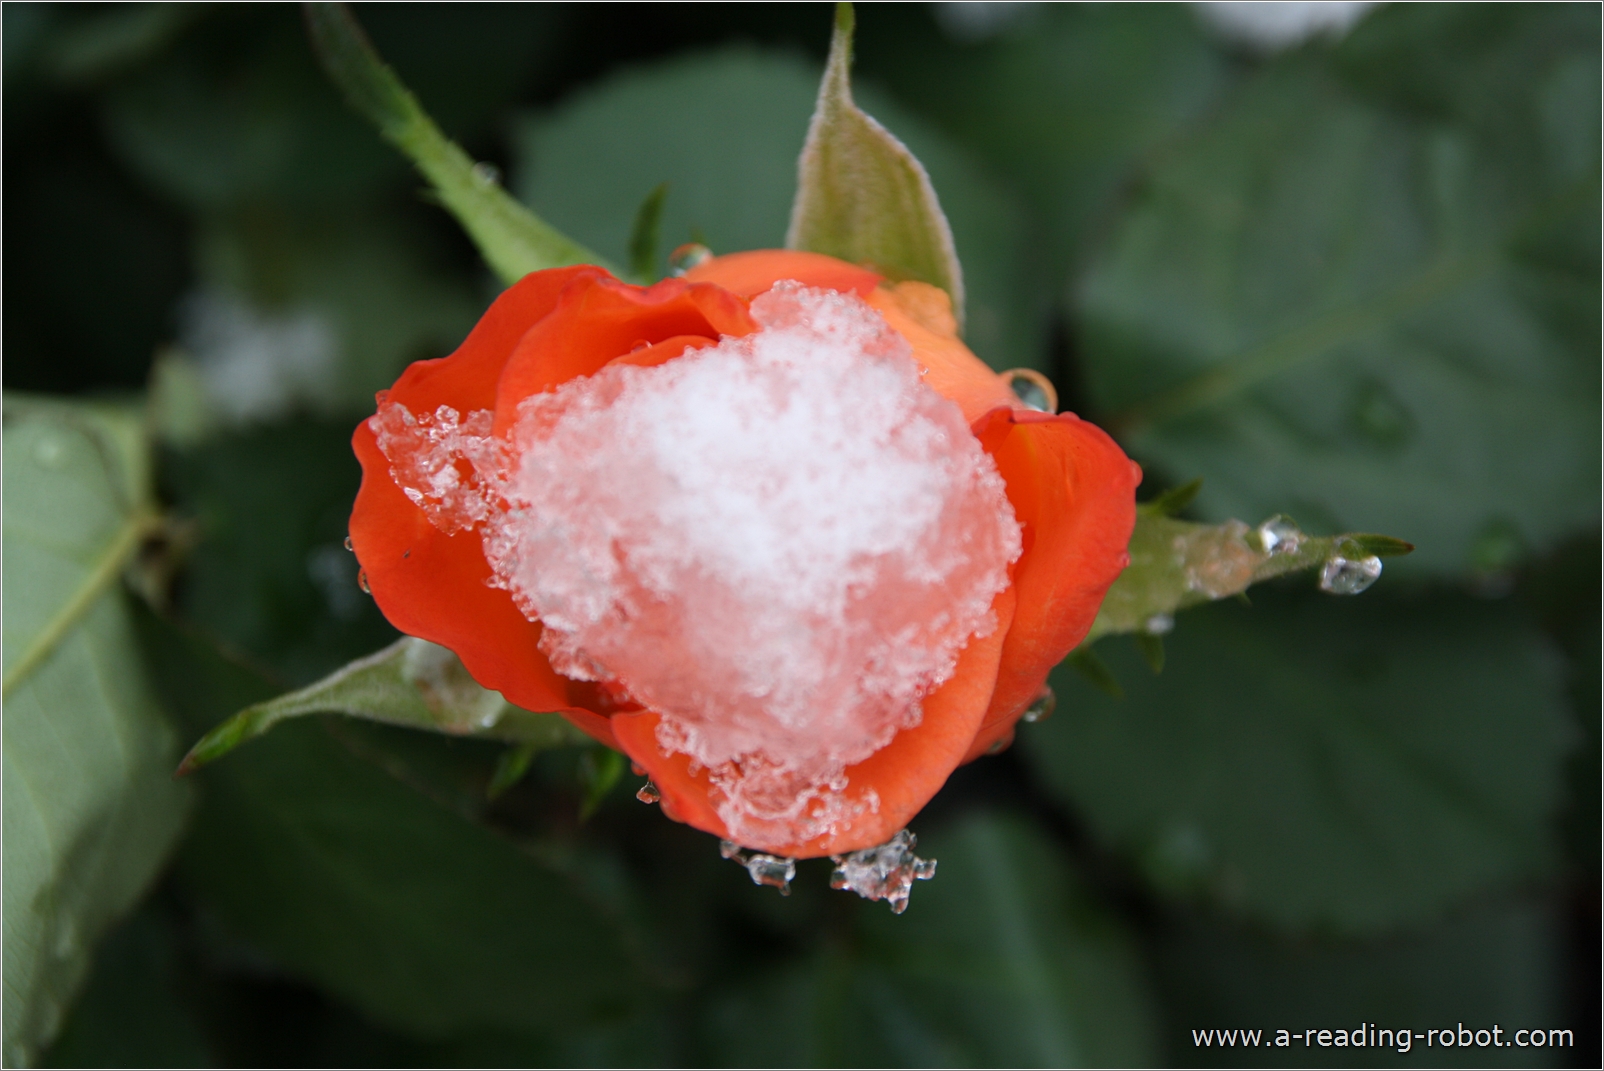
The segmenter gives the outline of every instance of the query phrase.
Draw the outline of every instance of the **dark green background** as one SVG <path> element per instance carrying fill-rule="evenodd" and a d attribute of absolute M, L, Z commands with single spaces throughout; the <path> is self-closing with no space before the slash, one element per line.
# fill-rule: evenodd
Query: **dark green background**
<path fill-rule="evenodd" d="M 925 161 L 951 219 L 970 287 L 970 344 L 992 363 L 1047 370 L 1070 408 L 1111 428 L 1147 471 L 1146 493 L 1202 475 L 1198 519 L 1290 512 L 1312 531 L 1381 530 L 1420 545 L 1359 600 L 1331 599 L 1305 578 L 1181 616 L 1158 677 L 1122 638 L 1098 645 L 1125 690 L 1117 701 L 1061 670 L 1057 716 L 1021 730 L 1014 750 L 963 769 L 912 827 L 941 869 L 901 917 L 826 888 L 828 865 L 804 862 L 789 900 L 755 887 L 702 836 L 634 802 L 630 777 L 582 824 L 579 752 L 548 753 L 507 797 L 485 799 L 497 748 L 344 722 L 291 724 L 206 771 L 189 832 L 162 883 L 99 951 L 94 975 L 49 1058 L 58 1065 L 733 1064 L 1519 1063 L 1599 1061 L 1599 9 L 1593 5 L 1388 5 L 1337 46 L 1321 40 L 1271 59 L 1219 43 L 1185 6 L 1038 6 L 978 42 L 942 30 L 928 5 L 860 7 L 859 98 Z M 350 113 L 315 68 L 294 6 L 5 5 L 4 372 L 7 389 L 81 394 L 139 391 L 197 287 L 324 317 L 338 339 L 335 378 L 291 415 L 228 427 L 162 458 L 163 496 L 198 532 L 164 612 L 138 611 L 147 656 L 185 739 L 244 705 L 378 648 L 393 634 L 371 606 L 326 586 L 359 471 L 345 444 L 371 395 L 411 360 L 447 353 L 494 292 L 473 250 L 402 162 Z M 439 121 L 557 228 L 622 262 L 635 207 L 664 180 L 663 248 L 695 238 L 723 251 L 780 243 L 830 14 L 824 5 L 362 5 L 370 35 Z M 1351 1028 L 1359 1024 L 1572 1027 L 1572 1051 L 1197 1050 L 1193 1028 Z"/>

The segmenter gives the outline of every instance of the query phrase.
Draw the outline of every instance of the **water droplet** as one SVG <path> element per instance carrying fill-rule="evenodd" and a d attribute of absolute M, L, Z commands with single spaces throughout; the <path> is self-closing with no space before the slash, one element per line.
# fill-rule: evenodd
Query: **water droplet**
<path fill-rule="evenodd" d="M 775 887 L 786 897 L 790 892 L 789 884 L 795 878 L 796 862 L 794 858 L 777 856 L 758 852 L 748 853 L 733 841 L 723 840 L 719 843 L 721 858 L 735 861 L 745 867 L 754 884 Z"/>
<path fill-rule="evenodd" d="M 1265 554 L 1288 554 L 1296 552 L 1305 537 L 1304 533 L 1290 517 L 1278 514 L 1262 522 L 1256 530 L 1259 542 Z"/>
<path fill-rule="evenodd" d="M 343 542 L 344 549 L 349 552 L 354 551 L 354 548 L 352 538 L 348 535 Z"/>
<path fill-rule="evenodd" d="M 746 862 L 746 867 L 754 884 L 771 886 L 778 889 L 782 895 L 789 895 L 789 885 L 795 876 L 795 860 L 791 858 L 783 858 L 755 852 Z"/>
<path fill-rule="evenodd" d="M 365 570 L 359 570 L 358 577 L 358 585 L 362 592 L 366 594 L 371 594 L 371 589 Z"/>
<path fill-rule="evenodd" d="M 652 781 L 648 780 L 636 793 L 636 798 L 640 801 L 647 804 L 655 804 L 660 802 L 661 796 L 659 791 Z"/>
<path fill-rule="evenodd" d="M 1040 372 L 1029 368 L 1015 368 L 1000 373 L 1014 393 L 1024 405 L 1031 409 L 1044 412 L 1053 413 L 1057 411 L 1057 397 L 1056 390 L 1050 380 Z"/>
<path fill-rule="evenodd" d="M 853 891 L 868 900 L 886 900 L 894 913 L 900 914 L 906 909 L 913 881 L 933 879 L 937 861 L 920 859 L 912 851 L 916 844 L 916 837 L 905 828 L 882 845 L 832 857 L 836 867 L 831 879 L 831 888 Z"/>
<path fill-rule="evenodd" d="M 1156 613 L 1147 618 L 1143 626 L 1143 631 L 1150 635 L 1157 636 L 1165 635 L 1173 631 L 1175 622 L 1172 613 Z"/>
<path fill-rule="evenodd" d="M 473 165 L 472 174 L 475 181 L 484 186 L 491 186 L 499 183 L 501 175 L 499 168 L 490 162 L 481 161 Z"/>
<path fill-rule="evenodd" d="M 47 435 L 39 438 L 34 447 L 33 452 L 36 462 L 43 467 L 54 469 L 60 465 L 65 453 L 62 443 L 55 437 Z"/>
<path fill-rule="evenodd" d="M 989 756 L 999 754 L 1006 750 L 1014 741 L 1014 734 L 1011 732 L 991 743 L 984 753 Z"/>
<path fill-rule="evenodd" d="M 1339 556 L 1332 556 L 1325 564 L 1322 570 L 1319 585 L 1322 590 L 1333 594 L 1356 595 L 1370 587 L 1382 573 L 1382 561 L 1377 557 L 1373 556 L 1352 560 Z"/>
<path fill-rule="evenodd" d="M 1028 723 L 1034 723 L 1047 720 L 1056 710 L 1056 695 L 1050 687 L 1044 687 L 1043 691 L 1031 704 L 1021 716 L 1021 720 Z"/>
<path fill-rule="evenodd" d="M 674 249 L 668 256 L 668 262 L 672 275 L 680 276 L 713 258 L 713 252 L 705 245 L 693 242 L 684 244 Z"/>

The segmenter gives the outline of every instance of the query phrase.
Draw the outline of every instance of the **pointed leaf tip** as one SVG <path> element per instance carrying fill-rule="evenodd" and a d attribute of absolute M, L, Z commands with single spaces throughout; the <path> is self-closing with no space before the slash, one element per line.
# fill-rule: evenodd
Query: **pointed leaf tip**
<path fill-rule="evenodd" d="M 629 246 L 630 270 L 636 281 L 643 285 L 649 285 L 657 281 L 660 249 L 662 214 L 670 183 L 662 182 L 649 193 L 638 208 L 632 228 Z"/>
<path fill-rule="evenodd" d="M 503 741 L 539 749 L 590 743 L 591 739 L 555 713 L 530 712 L 507 703 L 499 693 L 481 687 L 448 649 L 407 636 L 381 651 L 350 663 L 329 676 L 302 689 L 244 709 L 205 734 L 184 758 L 174 776 L 183 776 L 219 758 L 285 720 L 315 714 L 338 714 L 414 729 Z"/>
<path fill-rule="evenodd" d="M 1130 563 L 1110 588 L 1082 648 L 1107 634 L 1155 632 L 1154 622 L 1201 603 L 1241 595 L 1250 585 L 1299 571 L 1320 569 L 1336 558 L 1356 560 L 1405 554 L 1414 548 L 1407 541 L 1361 532 L 1316 538 L 1303 532 L 1289 518 L 1279 514 L 1253 528 L 1236 519 L 1217 526 L 1178 520 L 1168 514 L 1196 493 L 1196 482 L 1167 491 L 1139 508 L 1136 526 L 1128 546 Z M 1151 661 L 1157 661 L 1157 648 L 1138 637 Z"/>
<path fill-rule="evenodd" d="M 1414 544 L 1389 536 L 1367 533 L 1361 533 L 1346 537 L 1360 553 L 1381 557 L 1400 556 L 1409 554 L 1416 549 Z"/>
<path fill-rule="evenodd" d="M 787 247 L 821 253 L 874 268 L 894 280 L 918 280 L 938 287 L 947 292 L 960 325 L 963 321 L 964 285 L 951 230 L 925 169 L 901 141 L 855 105 L 851 94 L 850 75 L 855 17 L 852 4 L 837 4 L 834 34 L 815 109 L 798 165 L 798 188 L 786 241 Z"/>
<path fill-rule="evenodd" d="M 582 263 L 611 267 L 593 253 L 564 236 L 510 196 L 494 178 L 442 132 L 397 75 L 380 57 L 345 3 L 305 3 L 303 7 L 308 32 L 320 64 L 351 105 L 376 125 L 382 135 L 404 154 L 431 183 L 442 205 L 453 215 L 475 243 L 487 263 L 507 285 L 535 270 Z"/>
<path fill-rule="evenodd" d="M 1174 516 L 1186 508 L 1199 495 L 1204 481 L 1199 477 L 1184 484 L 1167 489 L 1148 502 L 1142 504 L 1140 508 L 1152 515 L 1165 516 Z"/>

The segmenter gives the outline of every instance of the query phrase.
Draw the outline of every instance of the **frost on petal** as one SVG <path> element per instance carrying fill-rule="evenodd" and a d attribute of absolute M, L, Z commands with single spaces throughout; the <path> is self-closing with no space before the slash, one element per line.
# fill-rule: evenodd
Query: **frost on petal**
<path fill-rule="evenodd" d="M 462 506 L 464 466 L 423 448 L 403 481 L 439 512 L 473 517 L 497 579 L 527 615 L 544 622 L 546 652 L 565 675 L 613 682 L 662 715 L 659 742 L 708 770 L 716 789 L 714 802 L 735 840 L 758 848 L 844 829 L 878 802 L 868 793 L 847 794 L 847 770 L 919 720 L 921 698 L 951 676 L 963 645 L 996 626 L 989 608 L 1020 551 L 1020 532 L 994 464 L 972 436 L 957 406 L 923 384 L 905 341 L 858 297 L 782 284 L 752 304 L 760 329 L 654 367 L 618 365 L 525 400 L 510 439 L 506 471 L 492 481 L 506 512 Z M 473 437 L 438 414 L 430 427 L 398 425 L 397 437 Z"/>
<path fill-rule="evenodd" d="M 450 535 L 483 522 L 497 504 L 493 488 L 500 463 L 498 444 L 491 435 L 492 413 L 488 410 L 474 411 L 464 420 L 450 406 L 440 406 L 434 413 L 415 416 L 403 405 L 385 399 L 369 422 L 381 451 L 391 463 L 391 477 L 412 502 L 422 508 L 432 523 Z"/>

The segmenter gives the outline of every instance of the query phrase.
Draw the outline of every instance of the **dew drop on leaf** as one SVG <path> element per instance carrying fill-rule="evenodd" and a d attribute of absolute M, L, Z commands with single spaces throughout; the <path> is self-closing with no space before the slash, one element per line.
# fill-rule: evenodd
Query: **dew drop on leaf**
<path fill-rule="evenodd" d="M 1291 518 L 1281 514 L 1277 514 L 1261 523 L 1256 531 L 1264 553 L 1271 554 L 1288 554 L 1296 552 L 1305 537 L 1304 533 Z"/>
<path fill-rule="evenodd" d="M 1322 569 L 1319 586 L 1322 590 L 1332 594 L 1351 595 L 1359 594 L 1371 586 L 1382 572 L 1382 562 L 1377 556 L 1371 556 L 1354 560 L 1335 555 L 1327 561 Z"/>

